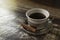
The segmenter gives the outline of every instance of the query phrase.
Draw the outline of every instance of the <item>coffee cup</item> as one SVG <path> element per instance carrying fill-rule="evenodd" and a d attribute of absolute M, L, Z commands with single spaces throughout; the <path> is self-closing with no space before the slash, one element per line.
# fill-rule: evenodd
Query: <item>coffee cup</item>
<path fill-rule="evenodd" d="M 44 28 L 46 23 L 48 19 L 50 14 L 49 13 L 47 10 L 38 8 L 35 8 L 31 9 L 26 12 L 26 16 L 28 21 L 28 25 L 30 25 L 34 27 L 35 28 L 39 29 L 43 29 Z"/>

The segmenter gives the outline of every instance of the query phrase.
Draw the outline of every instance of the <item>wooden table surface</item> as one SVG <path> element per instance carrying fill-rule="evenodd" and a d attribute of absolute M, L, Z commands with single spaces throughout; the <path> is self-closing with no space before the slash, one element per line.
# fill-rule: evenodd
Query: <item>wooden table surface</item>
<path fill-rule="evenodd" d="M 17 38 L 17 34 L 19 34 L 18 32 L 19 32 L 19 30 L 18 29 L 20 28 L 20 23 L 19 23 L 20 21 L 17 20 L 20 20 L 22 21 L 25 22 L 25 20 L 22 20 L 22 19 L 25 19 L 23 17 L 21 18 L 19 16 L 23 16 L 21 14 L 23 14 L 23 13 L 21 13 L 23 10 L 26 10 L 30 8 L 42 8 L 48 10 L 51 13 L 51 15 L 55 16 L 56 17 L 60 18 L 60 9 L 54 8 L 53 7 L 49 7 L 45 5 L 40 4 L 28 0 L 19 0 L 17 1 L 17 0 L 0 0 L 0 40 L 5 40 L 6 39 L 6 40 L 12 40 Z M 51 35 L 51 34 L 47 34 L 46 38 L 48 37 L 48 39 L 47 40 L 50 38 L 51 40 L 55 40 L 55 38 L 57 38 L 55 35 L 55 34 L 57 35 L 58 34 L 58 39 L 60 39 L 59 37 L 60 37 L 59 35 L 60 35 L 60 25 L 52 30 L 53 31 L 52 33 L 54 33 L 54 35 Z M 60 20 L 58 21 L 60 23 Z M 56 28 L 59 28 L 59 29 L 56 29 Z M 23 10 L 20 9 L 23 9 Z M 16 11 L 13 10 L 16 10 Z M 20 11 L 22 11 L 20 12 Z M 25 16 L 23 15 L 25 17 Z M 10 36 L 8 37 L 8 36 Z M 17 11 L 17 12 L 16 12 Z M 20 31 L 21 32 L 21 31 Z M 14 34 L 14 35 L 13 34 Z M 16 35 L 15 34 L 16 34 Z M 21 35 L 21 34 L 20 35 Z M 25 35 L 25 34 L 24 34 Z M 7 37 L 7 38 L 6 37 Z M 10 38 L 11 37 L 11 38 Z M 20 37 L 19 37 L 20 38 Z M 51 39 L 52 38 L 52 39 Z M 45 39 L 44 40 L 45 40 Z"/>
<path fill-rule="evenodd" d="M 19 0 L 18 3 L 19 8 L 20 6 L 28 8 L 42 8 L 48 10 L 51 14 L 52 15 L 55 17 L 56 17 L 60 18 L 60 9 L 58 8 L 56 8 L 45 5 L 38 3 L 35 2 L 31 0 Z"/>
<path fill-rule="evenodd" d="M 35 1 L 29 0 L 0 0 L 0 9 L 1 7 L 10 9 L 14 10 L 18 9 L 17 10 L 21 8 L 23 9 L 26 8 L 42 8 L 48 10 L 52 16 L 53 15 L 55 17 L 60 18 L 60 9 L 58 8 L 51 7 L 43 4 L 37 3 Z"/>

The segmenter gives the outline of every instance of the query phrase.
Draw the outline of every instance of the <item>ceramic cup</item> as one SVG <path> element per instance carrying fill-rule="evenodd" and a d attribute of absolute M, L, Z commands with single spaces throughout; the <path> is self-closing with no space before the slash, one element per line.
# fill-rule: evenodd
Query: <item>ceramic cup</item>
<path fill-rule="evenodd" d="M 43 29 L 44 28 L 46 23 L 48 19 L 50 14 L 49 13 L 47 10 L 38 8 L 34 8 L 32 9 L 31 9 L 26 12 L 26 16 L 28 20 L 28 24 L 38 29 Z M 31 13 L 32 15 L 34 13 L 40 13 L 44 15 L 45 17 L 46 18 L 39 19 L 35 19 L 30 17 Z"/>

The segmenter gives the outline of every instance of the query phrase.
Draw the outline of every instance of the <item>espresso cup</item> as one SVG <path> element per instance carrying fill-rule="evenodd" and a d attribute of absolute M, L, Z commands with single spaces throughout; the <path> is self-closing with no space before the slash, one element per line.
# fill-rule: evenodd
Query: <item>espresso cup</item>
<path fill-rule="evenodd" d="M 38 29 L 43 29 L 44 28 L 46 23 L 48 19 L 50 14 L 49 13 L 47 10 L 38 8 L 35 8 L 31 9 L 26 12 L 26 16 L 28 21 L 28 25 L 30 25 Z"/>

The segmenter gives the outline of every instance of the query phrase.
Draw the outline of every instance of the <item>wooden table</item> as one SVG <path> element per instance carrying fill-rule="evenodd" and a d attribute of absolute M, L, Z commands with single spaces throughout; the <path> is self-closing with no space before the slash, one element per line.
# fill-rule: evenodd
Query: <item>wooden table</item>
<path fill-rule="evenodd" d="M 56 17 L 60 18 L 60 9 L 58 8 L 51 7 L 43 4 L 37 3 L 35 1 L 29 0 L 18 0 L 18 7 L 21 8 L 19 7 L 30 8 L 42 8 L 48 10 L 52 16 L 53 15 L 55 17 Z"/>
<path fill-rule="evenodd" d="M 7 9 L 7 8 L 12 10 L 16 10 L 29 8 L 42 8 L 48 10 L 52 16 L 53 15 L 55 17 L 60 18 L 60 9 L 58 8 L 51 7 L 43 4 L 41 4 L 32 0 L 0 0 L 0 9 L 2 7 Z"/>

